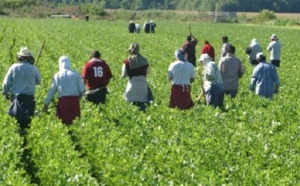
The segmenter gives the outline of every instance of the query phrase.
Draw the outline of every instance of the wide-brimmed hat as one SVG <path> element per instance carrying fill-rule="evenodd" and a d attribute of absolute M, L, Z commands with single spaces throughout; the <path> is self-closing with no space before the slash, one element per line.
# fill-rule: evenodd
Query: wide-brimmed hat
<path fill-rule="evenodd" d="M 278 40 L 278 39 L 276 34 L 272 34 L 270 38 L 270 39 L 274 40 Z"/>
<path fill-rule="evenodd" d="M 198 60 L 199 61 L 204 61 L 206 59 L 212 59 L 207 53 L 203 53 L 205 54 L 202 54 Z"/>
<path fill-rule="evenodd" d="M 16 54 L 19 56 L 26 56 L 24 57 L 28 56 L 32 56 L 32 55 L 28 47 L 21 47 L 19 52 Z"/>

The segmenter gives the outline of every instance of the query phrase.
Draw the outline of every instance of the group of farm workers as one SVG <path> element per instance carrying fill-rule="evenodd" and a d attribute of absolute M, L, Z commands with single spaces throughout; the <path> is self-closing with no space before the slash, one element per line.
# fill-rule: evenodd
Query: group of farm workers
<path fill-rule="evenodd" d="M 201 97 L 205 97 L 206 104 L 216 107 L 223 107 L 224 95 L 228 95 L 232 98 L 235 98 L 238 92 L 239 80 L 245 73 L 245 69 L 240 59 L 235 56 L 235 48 L 229 41 L 227 36 L 222 36 L 222 45 L 220 58 L 218 64 L 214 63 L 215 55 L 214 47 L 205 39 L 204 44 L 200 51 L 201 55 L 198 61 L 200 62 L 201 66 L 197 71 L 200 73 L 200 77 L 203 81 L 202 92 L 200 96 L 196 98 L 197 102 Z M 249 62 L 254 68 L 252 74 L 250 85 L 250 90 L 253 91 L 262 98 L 273 99 L 273 94 L 279 92 L 280 83 L 276 67 L 280 67 L 280 57 L 281 45 L 276 35 L 272 34 L 267 50 L 270 52 L 270 63 L 266 63 L 266 55 L 262 52 L 262 48 L 258 43 L 257 39 L 253 39 L 250 45 L 246 48 L 245 52 L 249 55 Z M 194 81 L 195 75 L 193 67 L 196 67 L 196 52 L 195 48 L 198 42 L 198 40 L 190 33 L 182 47 L 175 51 L 175 55 L 176 61 L 170 64 L 168 71 L 168 77 L 172 84 L 170 100 L 170 107 L 182 109 L 188 109 L 193 107 L 194 103 L 191 98 L 191 83 Z"/>
<path fill-rule="evenodd" d="M 71 124 L 76 117 L 80 117 L 80 100 L 84 95 L 86 100 L 98 105 L 106 103 L 107 86 L 113 76 L 110 67 L 101 57 L 99 50 L 95 50 L 90 53 L 89 59 L 84 65 L 83 70 L 81 75 L 72 69 L 69 56 L 62 56 L 58 59 L 59 67 L 59 71 L 53 75 L 51 84 L 44 102 L 43 111 L 47 112 L 50 103 L 57 92 L 58 101 L 56 105 L 56 115 L 62 122 L 68 125 Z M 223 107 L 224 95 L 228 95 L 232 98 L 236 97 L 238 90 L 238 84 L 239 80 L 244 74 L 245 70 L 240 59 L 235 56 L 235 47 L 228 42 L 228 36 L 222 36 L 222 52 L 218 66 L 214 61 L 215 57 L 214 49 L 208 41 L 204 41 L 204 45 L 200 51 L 201 55 L 198 61 L 202 68 L 198 71 L 203 82 L 202 91 L 202 95 L 207 105 L 212 105 L 215 107 Z M 28 47 L 21 47 L 17 55 L 18 62 L 11 65 L 4 79 L 2 87 L 3 94 L 10 103 L 8 114 L 16 119 L 20 126 L 21 131 L 30 127 L 31 118 L 34 116 L 36 106 L 35 97 L 35 86 L 41 83 L 41 75 L 30 50 Z M 195 50 L 198 41 L 191 33 L 181 47 L 175 50 L 175 61 L 170 64 L 167 73 L 168 78 L 171 83 L 171 90 L 169 107 L 184 110 L 193 107 L 194 103 L 191 97 L 191 84 L 194 80 L 196 63 Z M 280 44 L 275 34 L 272 34 L 271 41 L 267 49 L 271 52 L 271 63 L 266 63 L 266 57 L 262 52 L 256 39 L 253 40 L 250 46 L 246 48 L 246 52 L 249 56 L 249 60 L 254 67 L 250 85 L 250 90 L 256 92 L 260 97 L 272 99 L 273 93 L 278 93 L 280 84 L 276 68 L 280 63 Z M 148 61 L 140 52 L 139 43 L 131 43 L 127 51 L 129 56 L 123 60 L 121 77 L 125 78 L 128 77 L 128 81 L 125 89 L 124 98 L 127 102 L 137 106 L 139 110 L 145 111 L 147 106 L 153 102 L 154 98 L 147 82 L 147 76 L 150 70 Z M 256 57 L 255 61 L 252 56 Z"/>

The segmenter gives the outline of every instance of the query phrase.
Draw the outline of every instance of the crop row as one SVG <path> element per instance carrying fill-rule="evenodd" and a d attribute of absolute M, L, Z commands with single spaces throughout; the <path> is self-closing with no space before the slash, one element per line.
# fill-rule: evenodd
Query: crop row
<path fill-rule="evenodd" d="M 34 117 L 31 127 L 25 136 L 20 136 L 15 121 L 6 115 L 7 104 L 2 104 L 1 110 L 1 130 L 0 134 L 1 162 L 0 185 L 174 185 L 297 185 L 299 181 L 299 130 L 298 123 L 300 112 L 298 101 L 297 73 L 298 59 L 300 48 L 295 41 L 298 37 L 298 29 L 262 26 L 190 23 L 193 34 L 199 39 L 198 50 L 206 38 L 215 46 L 216 54 L 220 52 L 222 35 L 228 35 L 230 42 L 237 47 L 236 55 L 241 58 L 246 68 L 246 74 L 240 81 L 239 95 L 234 99 L 225 96 L 225 110 L 215 109 L 200 103 L 190 110 L 184 112 L 168 108 L 170 85 L 166 77 L 167 66 L 174 60 L 173 51 L 182 45 L 188 31 L 185 23 L 158 23 L 156 34 L 127 34 L 127 22 L 122 22 L 62 20 L 49 19 L 39 20 L 1 18 L 0 39 L 3 50 L 0 55 L 2 73 L 0 74 L 3 80 L 5 72 L 14 60 L 16 53 L 21 46 L 28 45 L 36 56 L 44 38 L 46 42 L 38 65 L 43 77 L 42 84 L 37 87 L 36 96 L 38 110 L 42 107 L 52 76 L 58 69 L 57 59 L 62 55 L 69 55 L 74 69 L 80 72 L 91 51 L 98 48 L 104 58 L 111 67 L 114 76 L 108 87 L 110 91 L 107 97 L 107 103 L 97 107 L 81 99 L 81 118 L 76 120 L 72 126 L 65 126 L 55 117 L 55 109 L 51 109 L 49 114 L 41 113 Z M 265 49 L 270 37 L 275 32 L 283 45 L 282 66 L 278 71 L 281 83 L 280 94 L 275 96 L 273 101 L 261 99 L 248 90 L 252 69 L 243 50 L 255 36 Z M 124 102 L 122 96 L 127 80 L 121 78 L 119 74 L 123 59 L 127 57 L 126 49 L 132 41 L 137 41 L 141 47 L 141 53 L 149 59 L 151 71 L 148 77 L 149 84 L 153 91 L 155 100 L 145 113 L 139 112 L 135 107 Z M 198 77 L 192 86 L 193 97 L 197 97 L 201 88 Z"/>

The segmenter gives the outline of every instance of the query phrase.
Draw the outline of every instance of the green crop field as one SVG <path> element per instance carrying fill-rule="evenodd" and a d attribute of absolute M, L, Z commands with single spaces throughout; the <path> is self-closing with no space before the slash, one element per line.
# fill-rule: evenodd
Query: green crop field
<path fill-rule="evenodd" d="M 187 22 L 157 22 L 156 34 L 129 34 L 127 30 L 128 22 L 122 21 L 89 21 L 66 19 L 22 19 L 0 18 L 0 38 L 1 50 L 0 55 L 1 79 L 3 80 L 6 72 L 11 64 L 16 62 L 16 54 L 22 46 L 28 46 L 36 57 L 44 39 L 46 42 L 38 66 L 42 75 L 42 83 L 36 89 L 37 110 L 41 109 L 53 76 L 58 70 L 58 58 L 62 55 L 69 55 L 73 68 L 80 73 L 92 50 L 99 49 L 103 58 L 110 66 L 114 76 L 108 87 L 110 92 L 107 99 L 107 104 L 96 107 L 82 99 L 81 104 L 81 118 L 74 121 L 73 125 L 65 126 L 55 117 L 55 109 L 51 109 L 49 114 L 41 113 L 34 117 L 25 137 L 19 135 L 16 121 L 7 115 L 8 102 L 1 96 L 0 118 L 1 122 L 0 141 L 0 185 L 63 185 L 111 185 L 276 185 L 300 185 L 300 134 L 299 121 L 300 117 L 299 96 L 299 65 L 300 51 L 299 38 L 300 30 L 295 27 L 274 27 L 263 25 L 219 24 L 190 22 L 192 33 L 198 38 L 197 59 L 205 38 L 214 46 L 218 57 L 221 49 L 221 36 L 227 35 L 230 42 L 237 48 L 236 55 L 242 60 L 247 72 L 241 79 L 238 96 L 234 99 L 225 97 L 223 110 L 204 105 L 203 101 L 186 112 L 168 108 L 170 90 L 171 86 L 167 79 L 167 70 L 170 63 L 174 61 L 174 51 L 182 45 L 188 33 Z M 264 50 L 265 54 L 269 56 L 266 48 L 272 33 L 276 33 L 282 44 L 282 53 L 281 66 L 278 72 L 281 84 L 280 92 L 272 101 L 261 99 L 249 90 L 250 79 L 253 67 L 249 65 L 244 49 L 248 46 L 253 38 L 257 38 Z M 122 62 L 127 56 L 126 50 L 133 40 L 140 44 L 141 52 L 149 61 L 151 70 L 148 81 L 155 98 L 154 102 L 145 113 L 139 112 L 135 106 L 129 105 L 122 99 L 127 80 L 120 77 Z M 200 93 L 200 81 L 198 74 L 192 86 L 192 95 L 195 99 Z M 26 137 L 27 147 L 21 147 Z M 24 153 L 28 155 L 24 160 Z"/>

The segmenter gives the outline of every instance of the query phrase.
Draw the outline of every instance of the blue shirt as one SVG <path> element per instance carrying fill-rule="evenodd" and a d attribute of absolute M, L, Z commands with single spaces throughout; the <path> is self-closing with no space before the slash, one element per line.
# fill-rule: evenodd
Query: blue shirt
<path fill-rule="evenodd" d="M 280 86 L 279 80 L 276 68 L 273 64 L 267 63 L 265 62 L 261 62 L 254 68 L 253 73 L 251 79 L 250 90 L 254 91 L 255 89 L 256 94 L 261 95 L 259 96 L 265 97 L 272 98 L 275 88 Z"/>
<path fill-rule="evenodd" d="M 9 69 L 5 77 L 3 82 L 2 89 L 3 95 L 5 95 L 9 93 L 16 95 L 23 93 L 29 95 L 34 95 L 35 93 L 35 85 L 40 84 L 41 82 L 41 76 L 39 71 L 37 67 L 27 62 L 19 62 L 14 64 L 13 64 Z"/>

